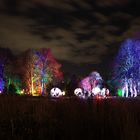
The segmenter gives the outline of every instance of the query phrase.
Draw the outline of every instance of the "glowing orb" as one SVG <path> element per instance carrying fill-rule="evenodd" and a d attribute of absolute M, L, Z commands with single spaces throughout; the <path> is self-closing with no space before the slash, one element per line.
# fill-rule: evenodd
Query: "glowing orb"
<path fill-rule="evenodd" d="M 20 91 L 20 94 L 24 94 L 24 89 Z"/>
<path fill-rule="evenodd" d="M 101 92 L 101 96 L 105 97 L 109 95 L 109 89 L 105 88 L 102 88 Z"/>
<path fill-rule="evenodd" d="M 102 88 L 101 93 L 102 96 L 106 96 L 106 88 Z"/>
<path fill-rule="evenodd" d="M 77 88 L 74 90 L 74 94 L 79 97 L 83 97 L 84 96 L 83 92 L 81 88 Z"/>
<path fill-rule="evenodd" d="M 60 89 L 56 87 L 55 87 L 51 89 L 50 92 L 51 97 L 56 97 L 57 98 L 63 95 L 65 93 L 62 93 L 61 89 Z"/>
<path fill-rule="evenodd" d="M 92 89 L 92 94 L 93 96 L 100 95 L 101 94 L 101 90 L 98 86 Z"/>

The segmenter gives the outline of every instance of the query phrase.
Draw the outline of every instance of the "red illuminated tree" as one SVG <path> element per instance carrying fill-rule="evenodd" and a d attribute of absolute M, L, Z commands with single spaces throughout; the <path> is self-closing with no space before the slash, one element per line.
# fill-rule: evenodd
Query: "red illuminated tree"
<path fill-rule="evenodd" d="M 29 50 L 22 54 L 22 57 L 20 57 L 19 62 L 20 67 L 19 70 L 22 74 L 22 79 L 25 89 L 27 89 L 28 92 L 31 91 L 31 93 L 36 92 L 37 94 L 41 93 L 39 94 L 45 95 L 46 91 L 47 85 L 52 82 L 61 79 L 62 75 L 62 73 L 60 70 L 61 66 L 55 59 L 52 54 L 50 49 L 42 48 L 43 49 L 33 50 Z"/>

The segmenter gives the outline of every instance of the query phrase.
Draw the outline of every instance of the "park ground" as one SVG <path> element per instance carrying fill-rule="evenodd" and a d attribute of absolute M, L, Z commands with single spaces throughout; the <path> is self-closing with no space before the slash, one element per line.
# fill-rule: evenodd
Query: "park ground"
<path fill-rule="evenodd" d="M 76 98 L 77 97 L 66 98 L 54 99 L 43 97 L 34 97 L 12 96 L 0 96 L 0 139 L 7 140 L 53 140 L 110 140 L 140 140 L 140 102 L 139 98 L 112 98 L 96 100 L 97 99 L 89 99 L 85 100 Z"/>

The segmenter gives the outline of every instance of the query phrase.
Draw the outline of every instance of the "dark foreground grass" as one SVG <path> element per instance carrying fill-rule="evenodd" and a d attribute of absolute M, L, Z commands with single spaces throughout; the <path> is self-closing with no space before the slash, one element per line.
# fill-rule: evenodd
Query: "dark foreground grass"
<path fill-rule="evenodd" d="M 51 99 L 40 97 L 8 97 L 2 96 L 0 99 L 0 140 L 62 140 L 110 140 L 108 139 L 117 140 L 140 140 L 140 99 L 124 99 L 120 98 L 116 99 L 94 100 L 90 99 L 85 101 L 74 98 L 53 100 Z"/>

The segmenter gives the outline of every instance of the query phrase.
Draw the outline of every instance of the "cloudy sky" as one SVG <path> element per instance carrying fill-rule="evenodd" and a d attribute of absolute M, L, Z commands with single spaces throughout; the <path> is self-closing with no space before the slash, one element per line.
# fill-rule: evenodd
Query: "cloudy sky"
<path fill-rule="evenodd" d="M 62 65 L 62 69 L 66 72 L 73 73 L 81 75 L 86 75 L 93 70 L 97 70 L 104 76 L 108 76 L 110 71 L 109 67 L 112 59 L 119 47 L 121 42 L 127 38 L 135 35 L 139 34 L 140 28 L 140 4 L 135 0 L 0 0 L 0 46 L 9 48 L 15 53 L 19 53 L 29 48 L 43 48 L 41 47 L 51 48 L 54 55 L 57 59 Z"/>

